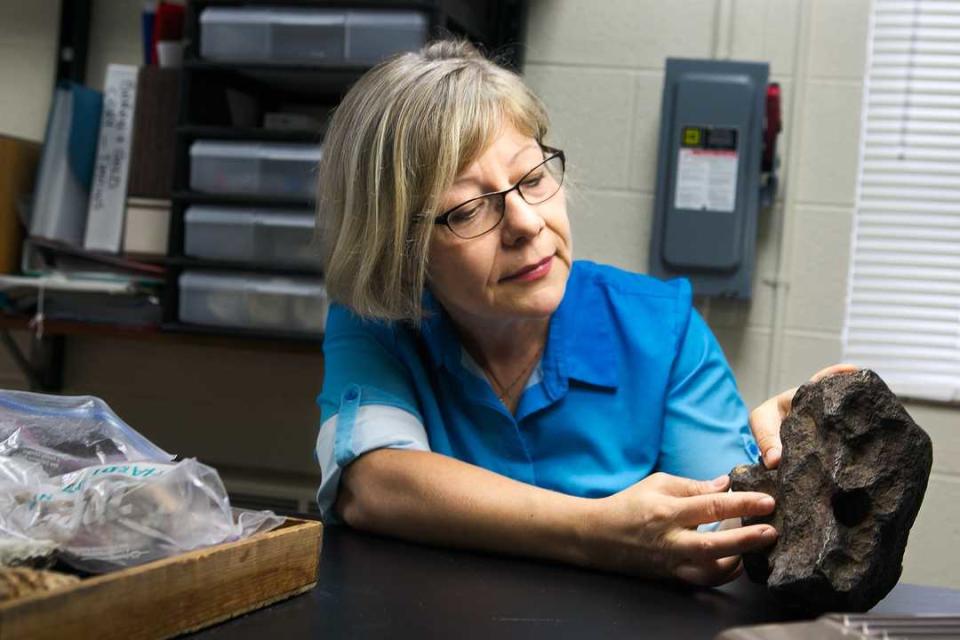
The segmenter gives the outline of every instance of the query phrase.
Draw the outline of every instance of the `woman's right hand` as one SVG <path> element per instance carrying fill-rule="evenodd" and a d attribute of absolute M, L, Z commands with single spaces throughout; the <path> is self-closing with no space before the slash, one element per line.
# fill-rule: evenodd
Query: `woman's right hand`
<path fill-rule="evenodd" d="M 620 492 L 594 502 L 598 511 L 590 524 L 589 564 L 604 569 L 638 575 L 671 578 L 698 585 L 711 586 L 722 584 L 736 578 L 741 571 L 740 553 L 766 548 L 776 540 L 777 532 L 772 526 L 762 524 L 708 532 L 697 532 L 697 525 L 739 517 L 767 515 L 773 511 L 775 501 L 767 494 L 755 492 L 727 492 L 729 477 L 723 476 L 712 481 L 696 481 L 661 473 L 656 473 Z"/>

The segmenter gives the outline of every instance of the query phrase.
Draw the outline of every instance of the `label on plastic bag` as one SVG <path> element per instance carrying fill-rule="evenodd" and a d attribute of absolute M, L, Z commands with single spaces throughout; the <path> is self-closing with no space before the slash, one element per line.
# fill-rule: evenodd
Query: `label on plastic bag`
<path fill-rule="evenodd" d="M 87 467 L 77 471 L 60 476 L 61 480 L 61 490 L 65 493 L 75 493 L 83 488 L 88 480 L 100 476 L 125 476 L 136 479 L 144 479 L 161 475 L 176 465 L 169 464 L 145 463 L 129 463 L 127 464 L 113 464 Z"/>
<path fill-rule="evenodd" d="M 34 497 L 31 506 L 36 507 L 37 503 L 56 499 L 80 492 L 88 485 L 91 480 L 100 477 L 128 477 L 136 480 L 153 478 L 161 476 L 176 466 L 172 464 L 137 462 L 139 463 L 110 464 L 88 467 L 51 479 L 55 484 L 59 480 L 60 490 L 39 492 Z"/>

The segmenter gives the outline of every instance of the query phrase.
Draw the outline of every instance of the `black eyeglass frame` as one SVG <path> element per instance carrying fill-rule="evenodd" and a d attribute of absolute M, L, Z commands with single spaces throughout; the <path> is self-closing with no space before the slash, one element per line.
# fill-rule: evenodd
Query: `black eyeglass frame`
<path fill-rule="evenodd" d="M 544 145 L 540 145 L 542 150 L 550 155 L 523 175 L 514 185 L 507 189 L 478 195 L 451 208 L 438 215 L 434 220 L 434 224 L 441 224 L 446 226 L 453 234 L 462 239 L 472 239 L 480 237 L 494 230 L 502 221 L 505 215 L 506 205 L 505 201 L 506 195 L 515 190 L 526 203 L 533 205 L 538 205 L 554 197 L 562 188 L 565 175 L 565 153 L 561 150 Z M 465 237 L 457 233 L 450 225 L 448 221 L 451 214 L 462 207 L 472 202 L 490 197 L 491 196 L 501 196 L 500 217 L 490 229 L 474 236 Z M 561 178 L 556 191 L 545 199 L 535 203 L 528 202 L 520 189 L 521 184 L 533 173 L 555 158 L 559 158 L 561 162 Z"/>

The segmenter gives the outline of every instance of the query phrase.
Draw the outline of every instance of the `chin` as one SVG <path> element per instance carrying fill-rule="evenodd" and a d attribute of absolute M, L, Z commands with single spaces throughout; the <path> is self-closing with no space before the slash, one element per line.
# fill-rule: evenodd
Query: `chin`
<path fill-rule="evenodd" d="M 521 315 L 532 318 L 547 318 L 551 316 L 559 306 L 562 299 L 562 295 L 554 298 L 548 298 L 536 299 L 525 305 L 519 310 Z"/>
<path fill-rule="evenodd" d="M 559 306 L 564 296 L 568 271 L 564 268 L 562 273 L 551 273 L 542 284 L 525 293 L 521 298 L 514 300 L 516 312 L 520 315 L 531 317 L 546 317 L 552 315 Z"/>

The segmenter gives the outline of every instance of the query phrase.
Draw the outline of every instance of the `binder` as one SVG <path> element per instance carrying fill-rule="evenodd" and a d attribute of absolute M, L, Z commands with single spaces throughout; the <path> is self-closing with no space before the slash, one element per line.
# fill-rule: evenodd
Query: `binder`
<path fill-rule="evenodd" d="M 136 103 L 138 67 L 127 65 L 109 64 L 107 68 L 96 160 L 90 192 L 88 216 L 83 247 L 90 250 L 118 253 L 121 246 L 133 132 L 134 110 Z"/>
<path fill-rule="evenodd" d="M 137 97 L 134 118 L 134 127 L 127 196 L 137 198 L 170 199 L 172 189 L 175 145 L 175 131 L 180 93 L 180 71 L 176 69 L 163 69 L 153 66 L 139 68 L 137 84 Z"/>
<path fill-rule="evenodd" d="M 72 82 L 62 82 L 55 89 L 47 125 L 34 196 L 30 225 L 30 235 L 62 242 L 77 247 L 82 246 L 85 231 L 90 187 L 99 133 L 103 94 Z"/>

